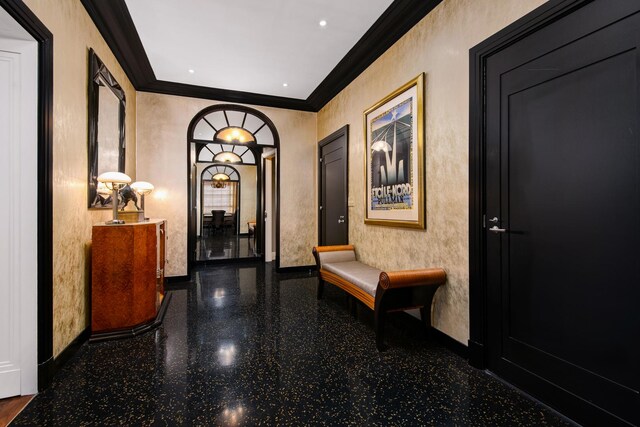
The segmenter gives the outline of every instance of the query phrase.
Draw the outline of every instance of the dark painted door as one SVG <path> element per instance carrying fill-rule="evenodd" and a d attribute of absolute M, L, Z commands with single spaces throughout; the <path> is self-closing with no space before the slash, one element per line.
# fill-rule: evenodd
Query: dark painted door
<path fill-rule="evenodd" d="M 585 425 L 640 424 L 640 353 L 638 342 L 640 331 L 640 104 L 638 80 L 640 68 L 640 2 L 634 0 L 598 1 L 590 3 L 489 58 L 487 63 L 486 246 L 488 301 L 488 368 Z"/>
<path fill-rule="evenodd" d="M 319 245 L 335 245 L 348 244 L 348 174 L 348 125 L 319 142 L 320 177 L 319 182 L 320 207 L 319 216 Z"/>

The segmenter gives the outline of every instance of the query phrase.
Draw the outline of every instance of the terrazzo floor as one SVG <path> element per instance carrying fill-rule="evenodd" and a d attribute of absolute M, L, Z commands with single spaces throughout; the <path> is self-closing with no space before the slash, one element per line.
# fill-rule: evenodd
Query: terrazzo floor
<path fill-rule="evenodd" d="M 132 339 L 84 345 L 58 374 L 51 387 L 36 397 L 11 425 L 18 426 L 81 426 L 267 425 L 386 426 L 390 425 L 485 426 L 563 426 L 571 423 L 488 374 L 470 367 L 465 360 L 425 337 L 419 323 L 402 314 L 390 316 L 386 333 L 390 348 L 381 354 L 376 350 L 371 313 L 359 306 L 355 317 L 349 313 L 346 295 L 332 286 L 326 286 L 323 300 L 316 300 L 316 278 L 303 274 L 275 274 L 267 264 L 208 267 L 197 271 L 188 289 L 175 290 L 162 327 Z"/>

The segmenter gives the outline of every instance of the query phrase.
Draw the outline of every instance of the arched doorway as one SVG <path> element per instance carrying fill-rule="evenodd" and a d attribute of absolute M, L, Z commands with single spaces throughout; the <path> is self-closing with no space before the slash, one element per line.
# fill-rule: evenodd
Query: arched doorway
<path fill-rule="evenodd" d="M 252 234 L 253 246 L 255 251 L 261 259 L 265 259 L 265 241 L 274 243 L 269 249 L 267 260 L 273 252 L 276 269 L 279 267 L 279 167 L 278 160 L 279 136 L 275 127 L 269 118 L 260 111 L 245 106 L 221 104 L 202 109 L 192 120 L 189 126 L 187 135 L 188 149 L 188 245 L 189 273 L 192 265 L 198 262 L 197 249 L 198 236 L 202 231 L 202 213 L 199 218 L 200 196 L 198 192 L 204 167 L 216 166 L 239 167 L 249 165 L 255 165 L 256 200 L 254 217 L 238 218 L 237 225 L 241 234 L 245 231 Z M 274 173 L 266 180 L 264 174 L 265 162 L 269 162 L 266 169 L 273 169 Z M 265 201 L 265 189 L 269 195 L 269 188 L 265 188 L 265 182 L 272 187 L 273 197 Z M 273 213 L 265 219 L 265 206 L 272 206 Z M 273 230 L 265 237 L 265 228 Z M 246 184 L 243 177 L 243 189 Z"/>
<path fill-rule="evenodd" d="M 198 208 L 196 249 L 195 260 L 200 261 L 218 259 L 250 258 L 256 256 L 252 243 L 253 242 L 241 235 L 241 222 L 246 219 L 248 210 L 251 217 L 255 217 L 255 197 L 253 197 L 253 208 L 242 203 L 242 184 L 241 173 L 237 168 L 224 164 L 205 164 L 204 169 L 200 167 L 198 171 L 200 176 L 197 189 L 198 197 Z M 250 168 L 255 170 L 255 165 Z"/>

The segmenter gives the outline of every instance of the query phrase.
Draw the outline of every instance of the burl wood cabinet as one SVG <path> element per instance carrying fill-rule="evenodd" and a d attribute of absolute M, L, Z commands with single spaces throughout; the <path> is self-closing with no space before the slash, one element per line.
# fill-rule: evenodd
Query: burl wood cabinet
<path fill-rule="evenodd" d="M 92 237 L 92 262 L 91 315 L 92 341 L 137 335 L 158 325 L 161 320 L 158 315 L 164 298 L 164 277 L 166 230 L 166 221 L 161 219 L 152 219 L 144 222 L 115 225 L 98 224 L 93 226 Z"/>

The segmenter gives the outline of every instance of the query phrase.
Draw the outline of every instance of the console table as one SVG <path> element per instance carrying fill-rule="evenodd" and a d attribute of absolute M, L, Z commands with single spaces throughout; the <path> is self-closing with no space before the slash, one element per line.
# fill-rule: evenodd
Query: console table
<path fill-rule="evenodd" d="M 166 228 L 166 219 L 152 219 L 143 222 L 119 224 L 115 225 L 102 223 L 93 226 L 92 239 L 91 326 L 91 342 L 134 336 L 160 326 L 170 295 L 165 298 L 164 279 Z"/>

